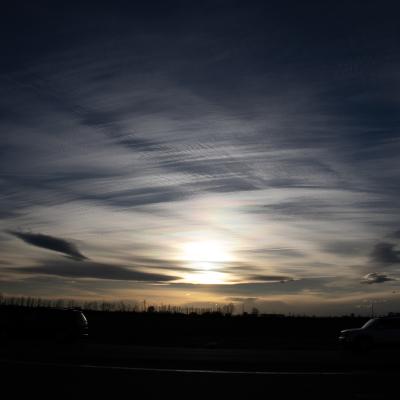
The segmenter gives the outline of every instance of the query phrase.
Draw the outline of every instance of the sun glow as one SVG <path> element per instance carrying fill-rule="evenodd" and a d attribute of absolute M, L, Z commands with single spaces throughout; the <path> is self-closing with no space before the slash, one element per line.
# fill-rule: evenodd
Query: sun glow
<path fill-rule="evenodd" d="M 190 242 L 185 244 L 183 248 L 183 259 L 193 264 L 200 264 L 204 265 L 205 269 L 209 269 L 213 265 L 220 263 L 227 262 L 231 261 L 231 257 L 229 253 L 223 244 L 216 241 L 206 241 Z"/>
<path fill-rule="evenodd" d="M 188 274 L 185 278 L 185 281 L 189 283 L 196 284 L 225 284 L 226 282 L 226 274 L 214 271 L 200 271 L 200 272 Z"/>
<path fill-rule="evenodd" d="M 185 282 L 196 284 L 222 284 L 227 283 L 228 274 L 215 270 L 223 270 L 224 264 L 232 261 L 232 257 L 227 248 L 222 242 L 209 240 L 189 242 L 183 246 L 181 259 L 187 263 L 189 268 L 197 271 L 189 273 L 184 278 Z"/>

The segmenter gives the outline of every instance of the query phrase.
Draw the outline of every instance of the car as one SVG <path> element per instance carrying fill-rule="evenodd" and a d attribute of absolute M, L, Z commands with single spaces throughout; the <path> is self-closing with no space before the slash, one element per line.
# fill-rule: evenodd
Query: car
<path fill-rule="evenodd" d="M 36 309 L 8 309 L 1 313 L 1 321 L 0 325 L 1 337 L 9 339 L 35 340 L 58 341 L 71 341 L 86 340 L 88 337 L 88 323 L 86 318 L 81 310 L 73 309 L 64 309 L 38 308 Z"/>
<path fill-rule="evenodd" d="M 400 346 L 400 317 L 380 317 L 378 318 L 372 318 L 365 323 L 361 328 L 341 330 L 339 338 L 339 342 L 346 348 L 361 350 L 369 349 L 375 346 Z"/>

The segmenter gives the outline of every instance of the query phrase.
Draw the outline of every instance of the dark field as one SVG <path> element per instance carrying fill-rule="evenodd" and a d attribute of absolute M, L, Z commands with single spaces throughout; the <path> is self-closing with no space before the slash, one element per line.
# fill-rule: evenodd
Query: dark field
<path fill-rule="evenodd" d="M 190 347 L 243 348 L 284 348 L 328 348 L 336 347 L 339 330 L 361 326 L 369 319 L 364 317 L 291 317 L 268 315 L 264 316 L 242 315 L 222 315 L 218 313 L 192 314 L 146 313 L 85 311 L 89 324 L 91 341 L 101 343 L 110 343 Z"/>
<path fill-rule="evenodd" d="M 344 329 L 360 327 L 370 318 L 353 316 L 335 317 L 309 317 L 274 315 L 255 315 L 249 314 L 233 315 L 216 312 L 199 314 L 195 313 L 189 314 L 179 313 L 104 311 L 83 310 L 88 322 L 90 342 L 97 343 L 184 347 L 219 348 L 290 349 L 324 349 L 337 347 L 339 332 Z M 30 324 L 31 315 L 39 311 L 55 310 L 46 308 L 34 308 L 14 306 L 1 306 L 0 311 L 0 327 L 5 323 L 15 328 L 10 336 L 12 340 L 16 336 L 23 340 L 29 339 L 26 329 Z M 51 319 L 56 316 L 46 317 L 45 323 L 51 327 Z"/>

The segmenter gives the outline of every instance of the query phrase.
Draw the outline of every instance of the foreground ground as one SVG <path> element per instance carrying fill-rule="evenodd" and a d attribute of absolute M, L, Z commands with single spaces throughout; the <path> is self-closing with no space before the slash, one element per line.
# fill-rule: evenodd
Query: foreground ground
<path fill-rule="evenodd" d="M 145 392 L 145 398 L 159 398 L 167 396 L 204 397 L 238 396 L 250 398 L 256 396 L 281 398 L 378 399 L 394 398 L 390 394 L 397 390 L 397 384 L 400 373 L 400 350 L 376 350 L 362 354 L 350 354 L 337 349 L 321 350 L 288 350 L 198 349 L 88 344 L 84 346 L 37 343 L 14 342 L 2 347 L 0 353 L 0 365 L 3 389 L 12 389 L 16 395 L 36 394 L 55 397 L 59 394 L 68 394 L 78 398 L 90 396 L 136 394 Z"/>

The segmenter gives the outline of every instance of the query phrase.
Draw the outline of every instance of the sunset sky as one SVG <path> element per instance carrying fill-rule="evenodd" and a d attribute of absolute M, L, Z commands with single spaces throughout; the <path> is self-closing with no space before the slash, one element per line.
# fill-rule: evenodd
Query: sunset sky
<path fill-rule="evenodd" d="M 155 304 L 243 304 L 268 312 L 320 314 L 365 313 L 372 301 L 380 312 L 400 311 L 400 37 L 399 10 L 394 1 L 159 1 L 15 1 L 1 11 L 0 106 L 0 286 L 1 294 L 62 298 L 146 301 Z"/>

